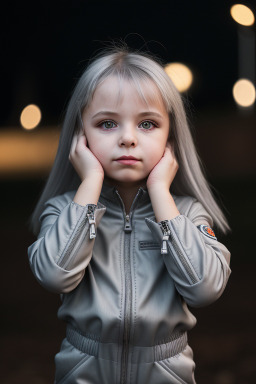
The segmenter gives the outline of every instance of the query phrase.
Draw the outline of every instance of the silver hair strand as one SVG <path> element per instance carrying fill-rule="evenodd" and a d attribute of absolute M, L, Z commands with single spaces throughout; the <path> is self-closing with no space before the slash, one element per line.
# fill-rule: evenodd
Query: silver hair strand
<path fill-rule="evenodd" d="M 179 169 L 171 187 L 172 193 L 179 195 L 188 195 L 194 197 L 201 203 L 212 218 L 215 226 L 224 233 L 230 229 L 225 216 L 216 201 L 204 174 L 200 160 L 196 150 L 188 124 L 184 106 L 180 95 L 169 76 L 165 72 L 162 64 L 146 53 L 132 52 L 126 47 L 116 47 L 104 51 L 91 61 L 79 80 L 75 88 L 68 104 L 61 132 L 56 158 L 45 187 L 33 213 L 31 222 L 34 233 L 39 233 L 39 217 L 43 210 L 44 203 L 50 198 L 78 188 L 80 181 L 74 169 L 69 160 L 69 155 L 72 139 L 75 133 L 82 128 L 81 114 L 89 104 L 98 85 L 110 76 L 116 76 L 122 80 L 129 79 L 133 83 L 141 97 L 147 99 L 143 93 L 143 82 L 151 80 L 158 88 L 167 111 L 170 117 L 170 130 L 169 139 L 172 143 L 179 166 Z"/>

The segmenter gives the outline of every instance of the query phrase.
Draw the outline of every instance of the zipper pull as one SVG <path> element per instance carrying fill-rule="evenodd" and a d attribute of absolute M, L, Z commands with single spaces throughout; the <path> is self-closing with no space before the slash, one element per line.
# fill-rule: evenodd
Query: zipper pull
<path fill-rule="evenodd" d="M 163 233 L 162 244 L 161 250 L 161 254 L 167 254 L 168 252 L 167 246 L 167 242 L 169 239 L 171 233 L 168 221 L 166 220 L 163 221 L 159 223 L 161 227 Z"/>
<path fill-rule="evenodd" d="M 125 217 L 125 226 L 124 230 L 126 233 L 130 233 L 132 230 L 130 222 L 130 217 L 131 216 L 127 215 Z"/>
<path fill-rule="evenodd" d="M 161 254 L 166 254 L 168 253 L 167 246 L 167 242 L 169 239 L 169 235 L 164 235 L 162 241 Z"/>
<path fill-rule="evenodd" d="M 88 209 L 87 216 L 89 224 L 90 232 L 90 239 L 96 238 L 95 220 L 94 213 L 96 206 L 97 205 L 88 205 Z"/>

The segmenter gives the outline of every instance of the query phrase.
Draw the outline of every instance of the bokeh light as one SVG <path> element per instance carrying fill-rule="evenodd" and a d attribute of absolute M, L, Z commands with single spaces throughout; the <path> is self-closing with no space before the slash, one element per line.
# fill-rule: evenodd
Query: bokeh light
<path fill-rule="evenodd" d="M 175 85 L 179 92 L 184 92 L 188 90 L 190 88 L 193 81 L 193 76 L 191 70 L 185 65 L 181 63 L 175 62 L 176 63 L 171 63 L 165 66 L 165 71 L 171 79 Z"/>
<path fill-rule="evenodd" d="M 33 104 L 31 104 L 26 107 L 23 110 L 21 114 L 20 119 L 21 124 L 24 129 L 29 130 L 33 129 L 37 127 L 41 120 L 41 112 L 39 107 Z"/>
<path fill-rule="evenodd" d="M 19 179 L 25 177 L 40 177 L 48 174 L 54 161 L 58 145 L 59 137 L 59 128 L 52 126 L 50 127 L 44 127 L 47 129 L 36 130 L 29 136 L 25 130 L 17 129 L 4 129 L 0 130 L 0 177 L 9 178 L 14 178 Z"/>
<path fill-rule="evenodd" d="M 255 87 L 252 82 L 247 79 L 240 79 L 234 84 L 233 89 L 233 96 L 236 103 L 240 106 L 244 107 L 248 107 L 252 106 L 255 101 Z"/>
<path fill-rule="evenodd" d="M 248 7 L 242 4 L 236 4 L 231 7 L 230 12 L 233 19 L 238 23 L 245 26 L 249 26 L 253 25 L 255 20 L 254 15 L 251 9 Z"/>

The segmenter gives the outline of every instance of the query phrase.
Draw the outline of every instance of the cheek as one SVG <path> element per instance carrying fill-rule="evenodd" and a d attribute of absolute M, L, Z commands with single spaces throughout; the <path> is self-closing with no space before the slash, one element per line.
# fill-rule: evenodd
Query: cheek
<path fill-rule="evenodd" d="M 152 156 L 151 155 L 150 162 L 150 166 L 153 168 L 161 159 L 163 155 L 163 153 L 158 151 L 157 153 L 156 150 Z"/>
<path fill-rule="evenodd" d="M 108 154 L 108 151 L 106 145 L 104 145 L 103 141 L 97 140 L 92 140 L 88 139 L 89 148 L 91 151 L 102 164 L 105 160 Z"/>
<path fill-rule="evenodd" d="M 150 151 L 150 155 L 149 158 L 152 164 L 153 162 L 155 166 L 159 161 L 160 161 L 164 153 L 166 145 L 165 146 L 165 142 L 161 142 L 156 140 L 151 146 L 149 146 Z"/>
<path fill-rule="evenodd" d="M 88 129 L 87 133 L 85 129 L 85 135 L 87 139 L 87 144 L 90 150 L 97 158 L 101 163 L 108 160 L 107 159 L 111 156 L 111 149 L 113 146 L 113 140 L 112 140 L 106 135 L 99 134 L 97 131 L 89 130 Z"/>
<path fill-rule="evenodd" d="M 96 155 L 96 152 L 99 152 L 99 146 L 100 142 L 97 137 L 91 131 L 85 130 L 85 134 L 87 141 L 87 145 L 90 150 Z"/>

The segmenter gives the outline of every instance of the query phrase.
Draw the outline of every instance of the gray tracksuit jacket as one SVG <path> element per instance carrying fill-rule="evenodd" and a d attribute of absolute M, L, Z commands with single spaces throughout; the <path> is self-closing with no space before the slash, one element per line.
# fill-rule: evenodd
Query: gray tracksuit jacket
<path fill-rule="evenodd" d="M 57 315 L 67 323 L 67 332 L 60 351 L 55 357 L 56 371 L 55 382 L 59 384 L 89 383 L 112 384 L 145 384 L 194 383 L 194 366 L 192 350 L 187 343 L 187 331 L 194 327 L 196 320 L 186 305 L 197 307 L 206 305 L 214 301 L 222 294 L 230 274 L 229 261 L 230 255 L 227 249 L 219 242 L 208 227 L 212 226 L 212 220 L 200 203 L 193 198 L 173 196 L 180 215 L 170 221 L 156 222 L 147 190 L 140 188 L 135 198 L 129 215 L 125 214 L 124 206 L 120 196 L 115 188 L 103 184 L 101 195 L 97 205 L 80 206 L 72 201 L 76 191 L 52 198 L 48 201 L 40 218 L 41 228 L 37 241 L 30 246 L 28 251 L 31 268 L 38 281 L 47 289 L 61 294 L 62 304 Z"/>

